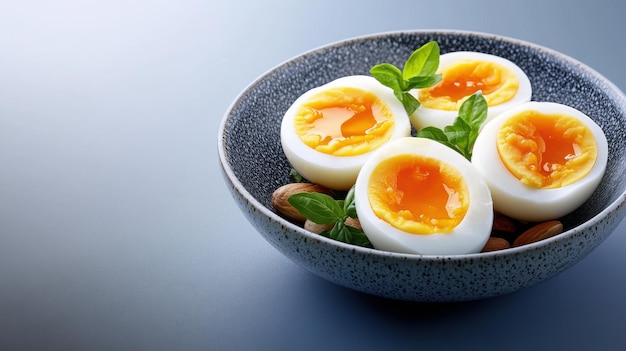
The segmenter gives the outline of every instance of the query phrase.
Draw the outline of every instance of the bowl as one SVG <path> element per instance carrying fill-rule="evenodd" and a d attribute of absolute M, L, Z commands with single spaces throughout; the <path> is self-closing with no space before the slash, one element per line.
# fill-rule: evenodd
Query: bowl
<path fill-rule="evenodd" d="M 614 231 L 626 213 L 626 96 L 612 83 L 592 69 L 576 60 L 548 48 L 515 39 L 484 33 L 442 30 L 438 31 L 406 31 L 375 34 L 341 41 L 309 51 L 275 67 L 250 84 L 234 101 L 223 118 L 218 135 L 218 152 L 223 176 L 235 201 L 250 222 L 269 243 L 288 258 L 315 274 L 336 284 L 362 292 L 391 299 L 427 302 L 441 302 L 474 300 L 508 294 L 541 282 L 563 271 L 585 257 Z M 307 231 L 283 218 L 271 207 L 270 198 L 275 189 L 289 182 L 290 165 L 283 153 L 280 142 L 280 125 L 282 116 L 294 100 L 307 90 L 346 75 L 368 74 L 374 64 L 388 62 L 401 67 L 413 50 L 431 40 L 437 41 L 442 53 L 465 50 L 489 53 L 504 57 L 519 65 L 529 76 L 533 90 L 532 100 L 557 102 L 577 108 L 591 117 L 605 132 L 610 148 L 607 168 L 602 182 L 590 199 L 579 208 L 561 219 L 565 230 L 561 234 L 532 244 L 493 252 L 461 255 L 423 255 L 401 254 L 345 244 Z"/>

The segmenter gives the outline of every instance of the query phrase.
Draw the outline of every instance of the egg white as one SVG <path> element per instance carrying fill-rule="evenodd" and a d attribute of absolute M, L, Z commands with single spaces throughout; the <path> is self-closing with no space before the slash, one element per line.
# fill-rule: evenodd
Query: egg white
<path fill-rule="evenodd" d="M 472 162 L 491 190 L 495 210 L 500 212 L 510 217 L 529 222 L 540 222 L 559 218 L 573 211 L 584 203 L 596 189 L 602 179 L 606 167 L 608 155 L 608 147 L 606 138 L 601 128 L 590 118 L 580 111 L 568 106 L 551 102 L 528 102 L 500 115 L 487 124 L 479 135 L 475 143 L 473 151 Z M 584 123 L 591 131 L 595 137 L 597 148 L 597 159 L 591 171 L 582 179 L 572 184 L 558 188 L 543 189 L 530 187 L 520 182 L 506 167 L 502 162 L 497 151 L 496 140 L 498 131 L 503 123 L 510 117 L 524 110 L 535 110 L 546 114 L 561 113 L 575 117 Z"/>
<path fill-rule="evenodd" d="M 493 221 L 493 207 L 489 189 L 469 161 L 455 151 L 433 140 L 414 137 L 405 137 L 386 144 L 374 152 L 362 168 L 355 185 L 355 204 L 358 217 L 364 232 L 375 248 L 388 251 L 404 253 L 427 255 L 449 255 L 475 253 L 480 252 L 490 235 Z M 368 184 L 373 170 L 379 163 L 388 158 L 402 154 L 416 154 L 438 159 L 458 169 L 463 176 L 468 186 L 470 199 L 469 208 L 464 218 L 451 232 L 430 234 L 414 234 L 405 232 L 378 218 L 373 211 L 368 200 Z"/>
<path fill-rule="evenodd" d="M 330 88 L 345 87 L 358 88 L 373 93 L 383 102 L 387 105 L 395 120 L 392 135 L 389 141 L 410 135 L 411 127 L 408 116 L 403 106 L 393 94 L 393 90 L 383 85 L 372 77 L 359 75 L 339 78 L 322 86 L 317 87 L 306 92 L 295 101 L 284 115 L 281 126 L 281 143 L 284 153 L 294 169 L 307 180 L 337 190 L 347 190 L 355 183 L 359 170 L 374 150 L 359 155 L 349 156 L 336 156 L 320 152 L 308 146 L 300 139 L 295 130 L 294 123 L 295 115 L 301 105 L 313 96 Z"/>
<path fill-rule="evenodd" d="M 518 66 L 509 60 L 499 56 L 485 53 L 466 51 L 459 51 L 444 54 L 440 56 L 439 71 L 465 60 L 471 60 L 491 62 L 497 63 L 513 72 L 518 79 L 519 85 L 517 92 L 509 101 L 496 105 L 488 107 L 488 114 L 485 123 L 501 113 L 511 108 L 531 100 L 532 90 L 530 81 L 525 72 Z M 458 110 L 453 111 L 436 109 L 421 106 L 409 117 L 414 128 L 419 129 L 429 126 L 434 126 L 441 129 L 453 123 L 458 114 Z M 411 92 L 417 97 L 418 89 Z"/>

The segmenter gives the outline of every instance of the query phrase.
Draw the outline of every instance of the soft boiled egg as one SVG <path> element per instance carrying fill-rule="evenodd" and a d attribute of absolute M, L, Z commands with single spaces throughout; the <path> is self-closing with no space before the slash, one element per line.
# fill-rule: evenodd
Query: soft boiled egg
<path fill-rule="evenodd" d="M 295 101 L 284 115 L 281 126 L 281 143 L 286 157 L 296 171 L 309 181 L 337 190 L 347 190 L 355 183 L 359 170 L 373 151 L 389 141 L 410 135 L 411 129 L 409 118 L 403 106 L 394 95 L 393 91 L 370 76 L 347 76 L 307 91 Z"/>
<path fill-rule="evenodd" d="M 591 195 L 600 183 L 606 168 L 608 153 L 607 140 L 602 130 L 595 122 L 582 112 L 569 106 L 551 102 L 530 102 L 503 113 L 487 124 L 476 140 L 473 151 L 472 162 L 485 180 L 490 188 L 496 210 L 513 218 L 533 222 L 555 219 L 568 214 L 583 204 Z"/>
<path fill-rule="evenodd" d="M 388 143 L 374 152 L 362 168 L 355 185 L 355 204 L 358 217 L 364 232 L 375 248 L 395 252 L 429 255 L 446 255 L 476 253 L 481 251 L 490 236 L 493 218 L 493 207 L 489 189 L 469 161 L 451 148 L 430 139 L 414 137 L 406 137 Z"/>
<path fill-rule="evenodd" d="M 532 92 L 531 84 L 527 76 L 521 68 L 509 60 L 495 55 L 476 52 L 459 51 L 441 55 L 438 73 L 442 74 L 442 80 L 432 87 L 418 90 L 413 92 L 422 105 L 411 116 L 411 123 L 418 130 L 427 126 L 434 126 L 442 129 L 446 126 L 452 125 L 460 107 L 466 99 L 477 92 L 481 91 L 488 105 L 488 121 L 504 111 L 525 102 L 530 101 Z"/>

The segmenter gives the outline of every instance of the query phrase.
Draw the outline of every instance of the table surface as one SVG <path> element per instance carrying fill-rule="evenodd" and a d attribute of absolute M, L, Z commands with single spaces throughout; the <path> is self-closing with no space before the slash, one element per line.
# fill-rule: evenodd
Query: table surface
<path fill-rule="evenodd" d="M 291 262 L 262 239 L 237 208 L 219 172 L 216 147 L 218 126 L 229 105 L 250 82 L 271 68 L 303 52 L 336 41 L 367 34 L 408 29 L 460 29 L 498 34 L 547 46 L 583 62 L 626 91 L 625 3 L 612 1 L 420 1 L 351 2 L 328 1 L 294 2 L 178 1 L 27 1 L 2 1 L 0 8 L 0 350 L 279 350 L 462 349 L 626 349 L 624 334 L 626 283 L 626 221 L 590 255 L 570 269 L 542 283 L 519 292 L 486 300 L 447 304 L 404 303 L 361 294 L 329 283 Z"/>

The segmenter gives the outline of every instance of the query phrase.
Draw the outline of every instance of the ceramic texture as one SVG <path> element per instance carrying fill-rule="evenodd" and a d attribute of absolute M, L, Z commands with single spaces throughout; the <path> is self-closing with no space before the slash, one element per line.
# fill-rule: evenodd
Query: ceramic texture
<path fill-rule="evenodd" d="M 246 88 L 234 102 L 224 117 L 218 137 L 218 151 L 224 177 L 237 203 L 262 236 L 284 255 L 315 274 L 337 284 L 359 291 L 392 299 L 427 302 L 472 300 L 507 294 L 538 283 L 559 273 L 582 259 L 612 233 L 625 214 L 626 188 L 626 98 L 622 92 L 595 71 L 573 59 L 549 49 L 525 42 L 490 34 L 452 31 L 412 31 L 386 33 L 351 39 L 313 50 L 275 67 Z M 283 114 L 297 97 L 309 89 L 343 76 L 368 73 L 373 65 L 387 61 L 400 67 L 414 49 L 431 40 L 438 41 L 442 53 L 465 50 L 483 52 L 502 56 L 518 64 L 529 76 L 533 90 L 532 100 L 559 102 L 579 109 L 597 122 L 606 134 L 610 149 L 607 169 L 603 181 L 592 197 L 576 211 L 561 219 L 566 231 L 555 237 L 523 247 L 488 253 L 448 256 L 430 256 L 399 254 L 357 247 L 334 241 L 306 231 L 277 215 L 270 204 L 271 193 L 278 187 L 289 182 L 289 165 L 280 146 L 280 122 Z"/>

